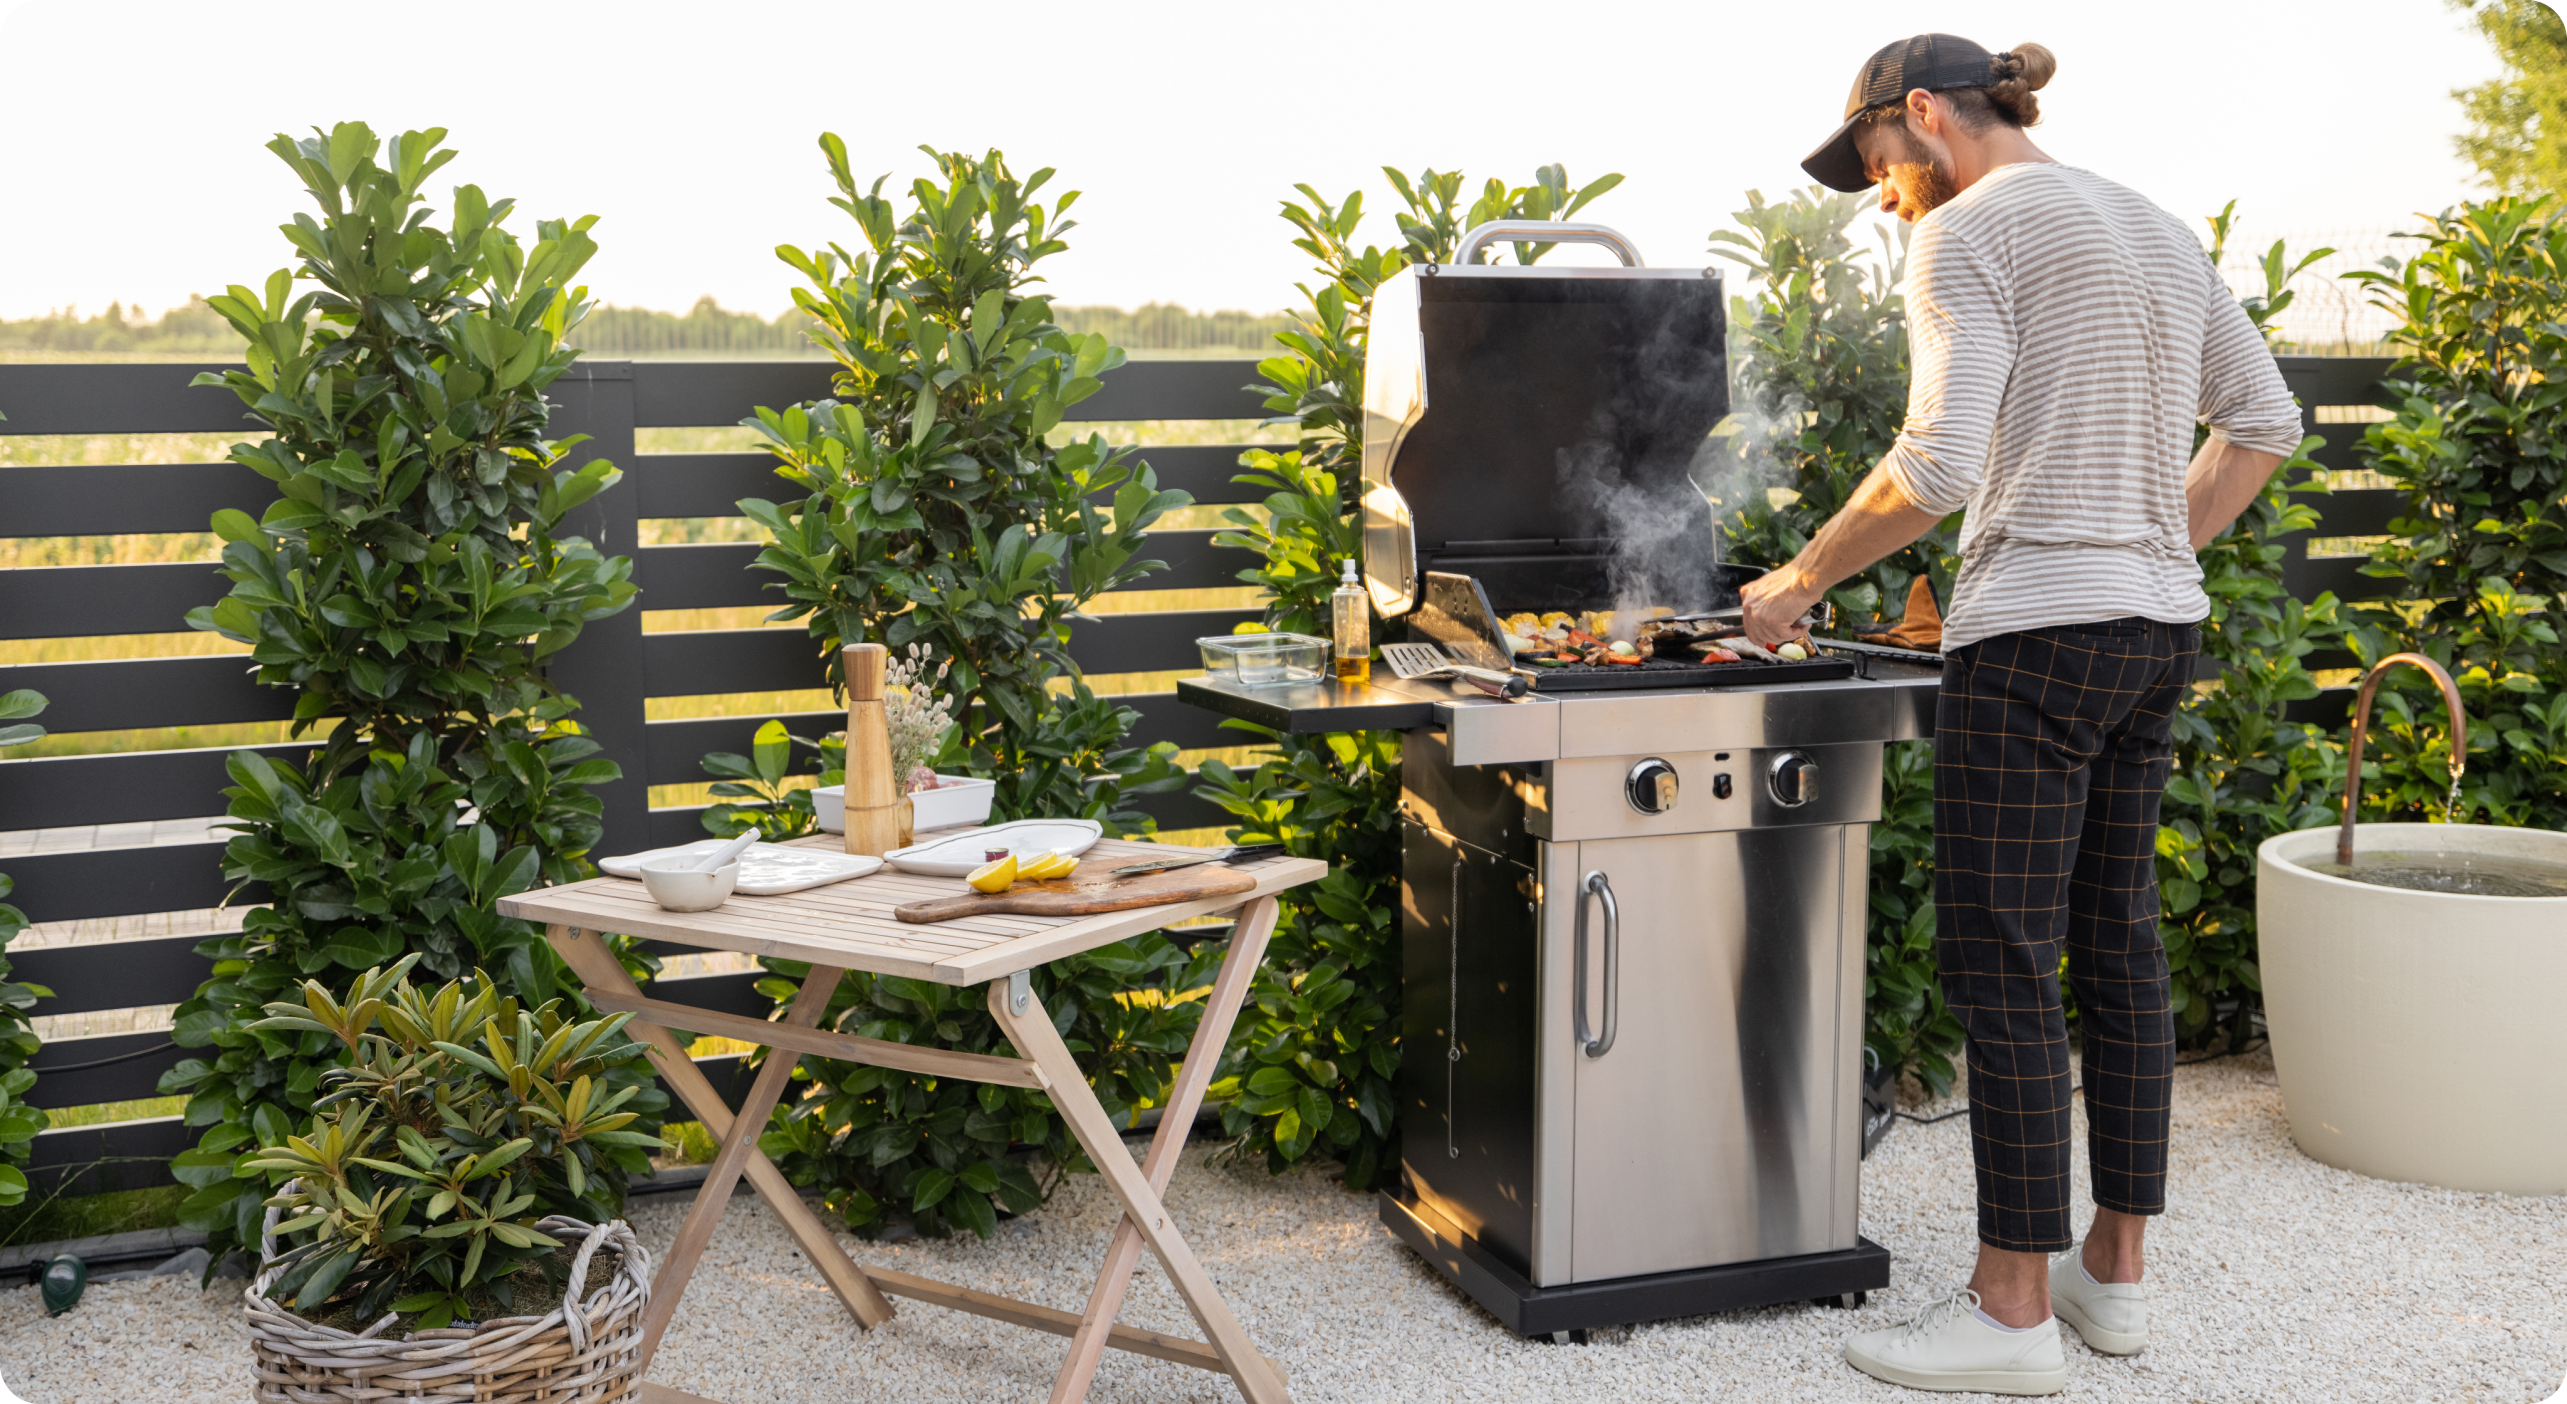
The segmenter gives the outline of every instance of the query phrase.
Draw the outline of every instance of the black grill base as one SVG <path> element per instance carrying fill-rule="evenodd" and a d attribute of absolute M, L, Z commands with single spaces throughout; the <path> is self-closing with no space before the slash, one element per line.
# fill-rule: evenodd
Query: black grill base
<path fill-rule="evenodd" d="M 1401 1239 L 1516 1334 L 1527 1337 L 1857 1294 L 1885 1288 L 1890 1281 L 1890 1253 L 1866 1238 L 1849 1250 L 1551 1288 L 1538 1288 L 1458 1230 L 1434 1210 L 1387 1189 L 1378 1195 L 1380 1219 Z"/>
<path fill-rule="evenodd" d="M 1800 662 L 1767 663 L 1743 660 L 1737 663 L 1706 664 L 1650 658 L 1636 665 L 1572 664 L 1550 669 L 1525 663 L 1517 666 L 1531 676 L 1535 692 L 1554 693 L 1741 686 L 1840 680 L 1854 676 L 1854 664 L 1842 658 L 1816 658 Z"/>

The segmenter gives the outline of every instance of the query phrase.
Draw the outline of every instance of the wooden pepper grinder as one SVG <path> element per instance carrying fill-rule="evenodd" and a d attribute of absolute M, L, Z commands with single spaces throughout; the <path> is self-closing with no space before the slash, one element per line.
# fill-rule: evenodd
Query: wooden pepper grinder
<path fill-rule="evenodd" d="M 884 696 L 888 651 L 883 645 L 867 643 L 845 647 L 843 658 L 848 704 L 845 759 L 845 852 L 877 857 L 904 844 L 901 821 L 902 799 L 892 770 Z"/>

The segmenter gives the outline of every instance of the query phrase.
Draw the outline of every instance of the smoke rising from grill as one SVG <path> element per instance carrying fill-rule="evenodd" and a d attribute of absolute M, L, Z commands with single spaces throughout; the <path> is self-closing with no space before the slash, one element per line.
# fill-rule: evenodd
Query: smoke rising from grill
<path fill-rule="evenodd" d="M 1719 580 L 1723 544 L 1716 522 L 1780 481 L 1779 469 L 1761 448 L 1769 436 L 1745 415 L 1732 416 L 1706 436 L 1703 406 L 1726 403 L 1726 358 L 1691 339 L 1688 328 L 1666 322 L 1634 348 L 1620 391 L 1599 406 L 1581 440 L 1557 455 L 1557 499 L 1581 532 L 1606 539 L 1613 606 L 1618 613 L 1664 608 L 1679 613 L 1734 605 L 1737 597 Z"/>

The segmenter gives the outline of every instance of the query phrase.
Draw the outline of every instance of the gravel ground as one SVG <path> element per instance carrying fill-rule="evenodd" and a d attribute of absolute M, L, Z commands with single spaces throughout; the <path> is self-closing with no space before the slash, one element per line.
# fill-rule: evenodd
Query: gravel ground
<path fill-rule="evenodd" d="M 2362 1179 L 2306 1160 L 2289 1142 L 2269 1061 L 2257 1055 L 2178 1072 L 2173 1208 L 2152 1233 L 2153 1346 L 2133 1359 L 2101 1357 L 2070 1340 L 2070 1399 L 2545 1401 L 2567 1373 L 2567 1200 L 2462 1194 Z M 1273 1179 L 1257 1168 L 1203 1169 L 1192 1155 L 1169 1195 L 1193 1242 L 1261 1348 L 1284 1363 L 1299 1401 L 1556 1400 L 1653 1401 L 1919 1398 L 1855 1374 L 1838 1356 L 1846 1332 L 1897 1320 L 1966 1277 L 1973 1219 L 1966 1118 L 1931 1126 L 1901 1124 L 1865 1166 L 1864 1231 L 1896 1254 L 1893 1285 L 1856 1313 L 1795 1306 L 1602 1332 L 1586 1347 L 1519 1342 L 1432 1275 L 1375 1221 L 1371 1203 L 1310 1174 Z M 657 1381 L 731 1404 L 1041 1398 L 1062 1355 L 1062 1340 L 906 1302 L 889 1328 L 859 1335 L 764 1208 L 746 1192 L 736 1197 L 652 1374 Z M 199 1295 L 190 1279 L 94 1286 L 78 1311 L 48 1322 L 31 1288 L 0 1293 L 0 1375 L 30 1402 L 241 1399 L 246 1345 L 234 1288 Z M 995 1242 L 856 1244 L 859 1259 L 1077 1310 L 1112 1227 L 1110 1199 L 1094 1177 L 1078 1177 L 1039 1214 L 1008 1224 Z M 1110 1351 L 1091 1398 L 1101 1401 L 1235 1401 L 1226 1379 Z M 1123 1320 L 1193 1335 L 1192 1322 L 1146 1258 Z M 673 1237 L 684 1206 L 666 1202 L 638 1210 L 635 1224 L 656 1248 Z"/>

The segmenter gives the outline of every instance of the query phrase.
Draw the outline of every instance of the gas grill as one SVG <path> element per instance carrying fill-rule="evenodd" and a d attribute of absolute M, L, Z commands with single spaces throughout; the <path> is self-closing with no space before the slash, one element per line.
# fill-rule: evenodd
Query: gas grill
<path fill-rule="evenodd" d="M 1888 1281 L 1888 1254 L 1857 1232 L 1868 825 L 1879 816 L 1883 744 L 1928 735 L 1937 669 L 1871 651 L 1824 652 L 1805 663 L 1601 665 L 1588 681 L 1528 668 L 1535 691 L 1512 702 L 1424 680 L 1259 688 L 1181 681 L 1184 700 L 1293 733 L 1392 728 L 1403 732 L 1403 1182 L 1380 1197 L 1384 1223 L 1511 1328 L 1527 1337 L 1791 1300 L 1851 1301 Z M 1511 611 L 1724 609 L 1761 568 L 1717 560 L 1712 507 L 1695 481 L 1728 405 L 1721 278 L 1712 270 L 1646 269 L 1623 237 L 1599 226 L 1508 223 L 1472 230 L 1454 264 L 1406 269 L 1378 292 L 1368 349 L 1362 489 L 1364 580 L 1378 610 L 1467 663 L 1509 666 L 1490 621 Z M 1605 243 L 1621 267 L 1482 267 L 1471 252 L 1493 239 Z"/>

